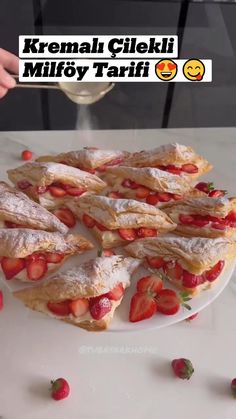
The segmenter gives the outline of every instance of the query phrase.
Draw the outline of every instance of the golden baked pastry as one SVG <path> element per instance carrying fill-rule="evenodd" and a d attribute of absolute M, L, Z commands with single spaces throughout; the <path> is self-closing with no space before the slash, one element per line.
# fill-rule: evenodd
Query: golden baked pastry
<path fill-rule="evenodd" d="M 146 237 L 153 237 L 160 233 L 164 233 L 175 229 L 176 226 L 167 215 L 156 207 L 138 201 L 126 199 L 114 199 L 103 196 L 92 195 L 86 194 L 80 200 L 71 204 L 71 209 L 78 217 L 95 235 L 101 243 L 103 248 L 110 248 L 122 245 L 137 238 Z"/>
<path fill-rule="evenodd" d="M 66 235 L 68 229 L 66 225 L 59 221 L 59 219 L 37 203 L 28 198 L 25 194 L 10 186 L 4 182 L 0 182 L 0 228 L 13 228 L 20 227 L 50 231 L 57 231 Z"/>
<path fill-rule="evenodd" d="M 217 237 L 230 237 L 236 232 L 236 198 L 229 198 L 224 197 L 220 198 L 203 197 L 201 198 L 188 198 L 180 202 L 171 203 L 164 208 L 164 210 L 177 225 L 175 233 L 188 236 Z"/>
<path fill-rule="evenodd" d="M 140 264 L 139 260 L 122 256 L 113 256 L 109 257 L 99 257 L 85 262 L 79 266 L 75 267 L 67 272 L 58 274 L 42 283 L 38 286 L 25 289 L 15 292 L 14 296 L 23 302 L 28 307 L 32 309 L 46 314 L 50 316 L 75 325 L 90 331 L 95 331 L 107 329 L 113 317 L 115 309 L 119 306 L 123 298 L 125 288 L 129 286 L 130 282 L 130 277 Z"/>
<path fill-rule="evenodd" d="M 200 156 L 189 146 L 181 145 L 177 143 L 164 145 L 150 150 L 144 150 L 134 153 L 127 158 L 123 164 L 130 167 L 155 167 L 173 174 L 190 176 L 190 178 L 195 179 L 211 170 L 213 166 L 204 158 Z"/>
<path fill-rule="evenodd" d="M 8 177 L 19 189 L 48 209 L 54 209 L 62 206 L 72 199 L 77 198 L 86 192 L 99 193 L 105 188 L 106 184 L 98 177 L 87 172 L 82 171 L 76 168 L 58 163 L 47 163 L 31 162 L 33 163 L 28 163 L 15 169 L 8 170 Z"/>
<path fill-rule="evenodd" d="M 56 232 L 50 232 L 28 229 L 15 228 L 11 229 L 0 229 L 0 252 L 1 268 L 7 280 L 13 279 L 18 279 L 25 282 L 30 282 L 43 279 L 46 275 L 55 271 L 64 263 L 67 258 L 73 255 L 82 253 L 93 248 L 93 244 L 79 234 L 70 234 L 65 236 Z"/>
<path fill-rule="evenodd" d="M 236 258 L 236 242 L 232 240 L 223 237 L 214 239 L 198 237 L 193 238 L 177 237 L 159 237 L 155 238 L 148 238 L 136 241 L 126 246 L 125 250 L 131 255 L 138 258 L 145 258 L 149 267 L 160 270 L 164 273 L 167 278 L 180 288 L 194 294 L 205 288 L 213 285 L 216 280 L 231 261 Z"/>

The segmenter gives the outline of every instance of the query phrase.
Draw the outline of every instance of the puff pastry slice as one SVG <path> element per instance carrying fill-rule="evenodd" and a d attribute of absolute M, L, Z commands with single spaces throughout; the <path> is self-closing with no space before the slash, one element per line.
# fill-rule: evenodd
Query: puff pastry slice
<path fill-rule="evenodd" d="M 120 256 L 111 256 L 92 259 L 64 273 L 59 274 L 47 280 L 38 286 L 25 289 L 15 292 L 14 296 L 23 302 L 27 307 L 72 324 L 91 331 L 97 331 L 107 329 L 113 317 L 115 309 L 119 306 L 123 298 L 125 288 L 129 286 L 130 282 L 130 277 L 140 264 L 139 260 L 133 258 Z"/>
<path fill-rule="evenodd" d="M 65 236 L 56 232 L 47 232 L 39 230 L 25 229 L 16 229 L 0 229 L 0 252 L 1 268 L 4 275 L 7 280 L 14 279 L 18 279 L 24 282 L 32 282 L 43 279 L 47 275 L 57 270 L 65 261 L 69 257 L 73 255 L 82 253 L 93 248 L 93 245 L 86 239 L 78 234 L 70 234 Z"/>
<path fill-rule="evenodd" d="M 204 198 L 188 198 L 183 201 L 170 204 L 163 209 L 177 225 L 176 233 L 187 236 L 218 237 L 230 237 L 235 233 L 236 225 L 236 198 L 229 198 L 224 197 L 220 198 L 202 197 Z"/>
<path fill-rule="evenodd" d="M 155 206 L 161 207 L 165 206 L 168 202 L 176 200 L 182 200 L 186 195 L 197 196 L 205 196 L 205 193 L 193 188 L 186 177 L 183 177 L 154 168 L 144 167 L 146 168 L 137 168 L 121 166 L 107 169 L 104 179 L 109 185 L 111 190 L 116 192 L 121 197 L 129 198 L 139 200 Z"/>
<path fill-rule="evenodd" d="M 54 209 L 62 206 L 72 199 L 78 198 L 85 193 L 89 192 L 94 193 L 99 193 L 105 188 L 106 184 L 101 179 L 94 175 L 63 164 L 48 162 L 50 163 L 31 162 L 33 163 L 28 163 L 15 169 L 8 170 L 8 177 L 19 189 L 48 209 Z"/>
<path fill-rule="evenodd" d="M 124 165 L 131 167 L 155 167 L 173 174 L 180 175 L 186 175 L 193 179 L 195 179 L 211 170 L 212 166 L 206 159 L 196 153 L 191 147 L 175 143 L 171 144 L 163 145 L 154 149 L 141 151 L 133 154 L 125 160 Z"/>
<path fill-rule="evenodd" d="M 137 238 L 155 236 L 160 233 L 163 233 L 174 230 L 176 226 L 167 215 L 156 207 L 138 201 L 126 199 L 114 199 L 103 196 L 91 195 L 84 195 L 79 201 L 71 204 L 71 209 L 78 217 L 95 235 L 101 243 L 103 248 L 110 248 L 122 245 Z"/>
<path fill-rule="evenodd" d="M 25 194 L 10 186 L 4 182 L 0 182 L 0 228 L 15 228 L 20 227 L 43 230 L 50 231 L 57 231 L 66 235 L 68 229 L 65 224 L 59 221 L 59 219 L 37 203 L 28 198 Z"/>
<path fill-rule="evenodd" d="M 225 238 L 217 238 L 213 239 L 207 238 L 161 237 L 151 238 L 142 239 L 130 244 L 125 248 L 130 255 L 136 257 L 145 259 L 149 267 L 160 270 L 171 281 L 180 288 L 194 294 L 205 288 L 213 285 L 220 275 L 230 262 L 236 258 L 236 245 L 235 241 Z"/>
<path fill-rule="evenodd" d="M 107 167 L 111 166 L 115 166 L 120 164 L 131 154 L 125 151 L 115 150 L 106 150 L 100 149 L 93 147 L 84 147 L 83 149 L 79 150 L 72 151 L 55 155 L 41 156 L 35 161 L 42 162 L 56 162 L 61 163 L 81 169 L 89 172 L 95 174 L 103 173 Z"/>

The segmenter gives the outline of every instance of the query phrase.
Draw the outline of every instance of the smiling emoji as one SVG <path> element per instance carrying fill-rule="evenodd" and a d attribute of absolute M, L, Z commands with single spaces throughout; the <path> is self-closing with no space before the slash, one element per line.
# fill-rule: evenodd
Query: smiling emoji
<path fill-rule="evenodd" d="M 174 61 L 167 59 L 166 59 L 159 61 L 155 66 L 155 71 L 158 78 L 164 81 L 169 81 L 171 80 L 176 76 L 177 72 L 177 65 Z"/>
<path fill-rule="evenodd" d="M 184 65 L 183 70 L 184 75 L 188 80 L 193 81 L 201 81 L 203 78 L 205 71 L 205 67 L 203 63 L 198 59 L 191 59 L 187 61 L 186 61 Z"/>

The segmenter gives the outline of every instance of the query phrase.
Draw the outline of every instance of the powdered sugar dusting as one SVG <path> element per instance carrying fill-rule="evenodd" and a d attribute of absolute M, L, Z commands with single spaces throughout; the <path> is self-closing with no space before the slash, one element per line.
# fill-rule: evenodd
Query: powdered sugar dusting
<path fill-rule="evenodd" d="M 56 156 L 57 160 L 63 160 L 67 162 L 88 168 L 95 168 L 103 164 L 110 163 L 108 162 L 117 158 L 121 158 L 125 157 L 130 153 L 117 150 L 112 150 L 92 149 L 88 147 L 81 150 L 73 151 L 66 153 L 62 153 Z"/>

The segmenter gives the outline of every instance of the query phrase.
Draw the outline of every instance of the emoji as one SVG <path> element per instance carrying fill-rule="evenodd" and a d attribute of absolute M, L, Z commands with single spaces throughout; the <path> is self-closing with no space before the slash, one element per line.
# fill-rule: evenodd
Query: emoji
<path fill-rule="evenodd" d="M 185 62 L 183 69 L 184 76 L 189 80 L 192 81 L 201 81 L 204 75 L 205 71 L 205 67 L 203 63 L 198 59 L 189 59 L 189 60 Z"/>
<path fill-rule="evenodd" d="M 177 72 L 177 65 L 174 61 L 167 59 L 163 59 L 165 60 L 160 60 L 155 66 L 155 71 L 158 78 L 164 81 L 169 81 L 173 79 L 176 76 Z"/>

